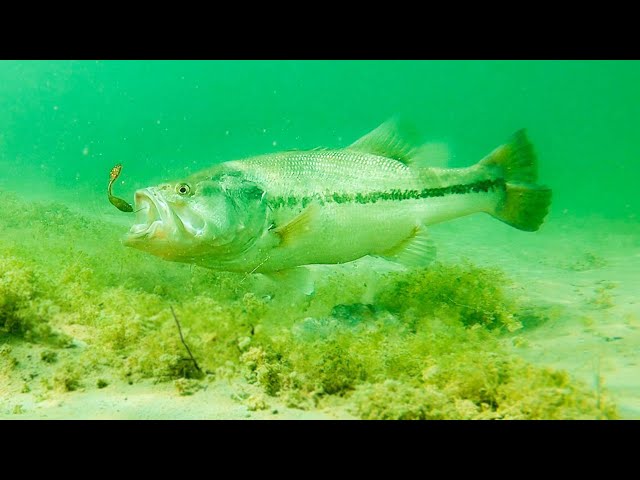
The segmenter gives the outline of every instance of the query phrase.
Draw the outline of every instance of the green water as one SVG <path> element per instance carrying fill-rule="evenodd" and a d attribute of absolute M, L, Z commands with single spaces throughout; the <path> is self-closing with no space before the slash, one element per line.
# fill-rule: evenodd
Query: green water
<path fill-rule="evenodd" d="M 96 61 L 5 61 L 0 64 L 0 160 L 8 166 L 2 181 L 14 189 L 27 188 L 24 173 L 15 180 L 14 174 L 28 168 L 28 176 L 43 176 L 61 188 L 102 191 L 107 170 L 116 162 L 124 163 L 129 183 L 121 193 L 130 195 L 135 187 L 234 158 L 281 149 L 345 145 L 396 113 L 413 119 L 428 139 L 449 142 L 458 165 L 474 163 L 516 129 L 526 127 L 539 152 L 542 180 L 554 188 L 554 210 L 625 218 L 637 211 L 640 203 L 634 191 L 640 147 L 637 136 L 640 113 L 640 62 L 628 61 Z"/>
<path fill-rule="evenodd" d="M 0 61 L 0 366 L 0 418 L 468 418 L 640 418 L 640 381 L 637 376 L 640 311 L 635 299 L 640 288 L 640 201 L 635 189 L 640 173 L 640 61 Z M 539 182 L 553 188 L 552 211 L 539 232 L 521 232 L 485 215 L 475 215 L 429 228 L 439 252 L 434 266 L 401 272 L 366 263 L 321 267 L 313 296 L 297 297 L 284 283 L 265 287 L 261 279 L 165 261 L 121 245 L 133 217 L 118 212 L 105 198 L 109 171 L 118 162 L 125 166 L 114 193 L 132 202 L 134 190 L 188 174 L 221 162 L 279 150 L 346 146 L 396 114 L 414 123 L 428 141 L 448 143 L 453 167 L 472 165 L 524 126 L 539 156 Z M 172 308 L 178 313 L 187 340 L 202 369 L 194 369 L 177 334 Z"/>

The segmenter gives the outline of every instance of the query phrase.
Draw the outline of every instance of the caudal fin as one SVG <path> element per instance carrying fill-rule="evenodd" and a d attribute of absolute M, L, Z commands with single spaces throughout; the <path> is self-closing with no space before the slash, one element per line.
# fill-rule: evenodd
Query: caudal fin
<path fill-rule="evenodd" d="M 543 222 L 548 212 L 551 200 L 552 191 L 547 187 L 530 184 L 513 184 L 507 183 L 505 196 L 503 201 L 498 204 L 493 215 L 500 220 L 518 229 L 525 231 L 537 231 Z"/>
<path fill-rule="evenodd" d="M 537 160 L 532 144 L 528 139 L 524 130 L 520 130 L 513 135 L 509 141 L 496 149 L 481 161 L 480 165 L 499 168 L 506 183 L 506 189 L 504 197 L 496 206 L 492 215 L 502 221 L 514 227 L 524 231 L 537 231 L 543 222 L 548 212 L 551 201 L 552 192 L 549 188 L 535 184 L 537 177 Z"/>

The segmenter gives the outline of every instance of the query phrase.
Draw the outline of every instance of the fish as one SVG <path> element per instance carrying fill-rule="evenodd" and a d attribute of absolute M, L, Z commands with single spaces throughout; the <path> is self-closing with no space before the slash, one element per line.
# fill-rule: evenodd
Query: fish
<path fill-rule="evenodd" d="M 136 221 L 124 238 L 124 244 L 170 261 L 189 263 L 216 270 L 252 274 L 297 276 L 306 266 L 348 263 L 367 256 L 378 257 L 408 268 L 428 267 L 435 260 L 436 248 L 428 233 L 428 226 L 476 213 L 485 213 L 517 229 L 528 232 L 538 231 L 547 215 L 551 202 L 552 190 L 537 183 L 538 170 L 537 157 L 524 129 L 520 130 L 474 165 L 462 168 L 434 167 L 440 150 L 418 143 L 414 127 L 392 118 L 345 148 L 284 151 L 224 162 L 182 179 L 135 191 Z"/>

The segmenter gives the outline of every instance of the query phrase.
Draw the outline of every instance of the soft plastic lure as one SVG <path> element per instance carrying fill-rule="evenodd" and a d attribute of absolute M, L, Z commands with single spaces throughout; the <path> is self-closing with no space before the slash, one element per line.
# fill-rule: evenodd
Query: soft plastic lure
<path fill-rule="evenodd" d="M 119 176 L 122 170 L 122 164 L 117 164 L 111 169 L 110 174 L 110 180 L 108 186 L 108 196 L 109 200 L 115 207 L 124 212 L 133 212 L 133 208 L 131 204 L 120 198 L 113 196 L 112 191 L 112 186 L 115 181 Z"/>

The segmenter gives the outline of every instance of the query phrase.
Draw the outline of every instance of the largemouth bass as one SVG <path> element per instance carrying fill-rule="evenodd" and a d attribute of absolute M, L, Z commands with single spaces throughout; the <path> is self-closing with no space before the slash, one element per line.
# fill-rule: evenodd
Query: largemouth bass
<path fill-rule="evenodd" d="M 273 273 L 313 264 L 338 264 L 352 261 L 368 255 L 380 257 L 410 267 L 426 266 L 434 259 L 435 249 L 428 236 L 427 226 L 482 211 L 522 231 L 537 231 L 543 222 L 551 202 L 551 189 L 537 185 L 537 163 L 533 148 L 523 129 L 473 166 L 465 168 L 436 168 L 430 166 L 430 149 L 415 145 L 411 133 L 398 122 L 388 121 L 347 148 L 281 152 L 223 163 L 184 179 L 138 190 L 135 195 L 136 222 L 126 236 L 125 244 L 171 261 L 184 262 L 219 270 L 248 273 Z"/>

